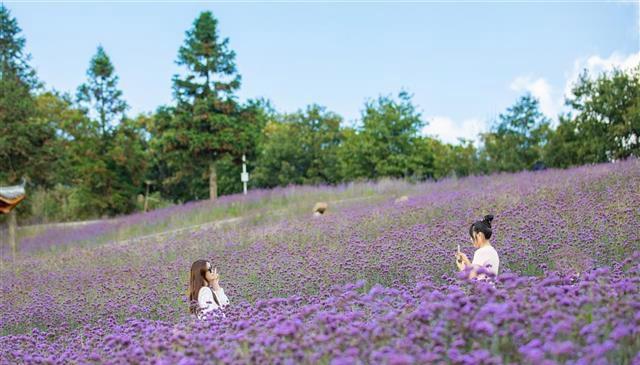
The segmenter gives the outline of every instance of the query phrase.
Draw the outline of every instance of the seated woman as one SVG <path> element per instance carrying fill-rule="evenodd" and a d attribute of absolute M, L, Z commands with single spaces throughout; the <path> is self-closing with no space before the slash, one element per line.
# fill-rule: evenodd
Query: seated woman
<path fill-rule="evenodd" d="M 219 276 L 217 272 L 217 268 L 213 268 L 210 262 L 203 260 L 197 260 L 192 265 L 190 274 L 189 291 L 190 312 L 199 319 L 204 319 L 214 311 L 225 307 L 229 304 L 229 300 L 225 294 L 223 289 L 219 284 Z"/>
<path fill-rule="evenodd" d="M 482 273 L 478 274 L 478 268 L 482 267 L 491 274 L 497 276 L 500 262 L 498 254 L 489 241 L 492 235 L 491 224 L 494 215 L 486 215 L 482 221 L 478 221 L 472 224 L 469 230 L 472 243 L 476 250 L 473 257 L 473 261 L 469 261 L 466 255 L 458 250 L 456 254 L 456 264 L 461 272 L 471 267 L 469 278 L 477 278 L 481 280 L 486 279 L 486 275 Z"/>

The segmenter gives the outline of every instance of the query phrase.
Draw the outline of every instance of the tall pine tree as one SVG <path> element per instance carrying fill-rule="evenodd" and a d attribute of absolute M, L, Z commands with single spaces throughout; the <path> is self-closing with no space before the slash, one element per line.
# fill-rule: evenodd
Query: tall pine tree
<path fill-rule="evenodd" d="M 167 159 L 166 163 L 171 171 L 172 176 L 164 181 L 175 185 L 185 185 L 184 179 L 191 177 L 203 181 L 208 177 L 208 191 L 210 199 L 217 199 L 218 184 L 216 163 L 226 157 L 231 156 L 236 158 L 250 148 L 251 141 L 247 136 L 247 127 L 242 123 L 251 123 L 240 116 L 242 111 L 236 101 L 234 94 L 240 87 L 240 76 L 237 72 L 235 64 L 235 53 L 229 49 L 228 38 L 221 39 L 217 28 L 218 22 L 209 11 L 200 14 L 193 24 L 193 28 L 186 32 L 186 39 L 178 54 L 177 64 L 185 68 L 184 74 L 174 76 L 173 81 L 174 96 L 177 102 L 176 107 L 168 111 L 173 114 L 171 118 L 162 118 L 164 122 L 156 126 L 159 133 L 157 144 Z M 192 199 L 204 195 L 202 189 L 205 185 L 198 182 L 187 182 Z M 190 171 L 187 175 L 185 167 Z"/>
<path fill-rule="evenodd" d="M 75 182 L 80 186 L 80 192 L 87 204 L 84 214 L 88 216 L 97 213 L 111 215 L 131 212 L 135 207 L 135 195 L 143 189 L 142 181 L 144 172 L 143 155 L 144 145 L 139 131 L 135 124 L 126 120 L 125 112 L 128 107 L 122 96 L 122 92 L 118 87 L 118 80 L 113 63 L 100 45 L 91 61 L 87 74 L 87 82 L 79 86 L 77 93 L 78 104 L 88 117 L 88 123 L 75 140 L 71 149 L 77 152 L 72 157 Z"/>
<path fill-rule="evenodd" d="M 22 177 L 27 177 L 35 184 L 44 185 L 48 184 L 51 171 L 47 167 L 50 162 L 55 159 L 55 128 L 47 119 L 37 118 L 36 105 L 34 93 L 40 86 L 34 70 L 29 64 L 30 55 L 24 52 L 25 39 L 20 35 L 21 31 L 16 20 L 4 5 L 0 5 L 0 184 L 8 184 L 15 183 Z"/>
<path fill-rule="evenodd" d="M 106 138 L 108 134 L 112 133 L 117 124 L 124 119 L 124 113 L 128 107 L 126 103 L 122 98 L 122 91 L 117 88 L 118 77 L 115 73 L 114 67 L 102 46 L 99 46 L 96 53 L 90 62 L 90 66 L 87 72 L 88 81 L 78 88 L 77 97 L 79 103 L 87 113 L 95 113 L 94 116 L 98 123 L 99 131 L 102 136 Z"/>

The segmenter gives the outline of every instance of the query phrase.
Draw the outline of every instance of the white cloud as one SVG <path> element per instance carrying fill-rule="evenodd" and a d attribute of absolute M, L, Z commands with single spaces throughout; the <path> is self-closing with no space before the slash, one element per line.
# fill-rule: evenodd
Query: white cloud
<path fill-rule="evenodd" d="M 436 137 L 442 141 L 447 143 L 458 144 L 459 142 L 458 138 L 463 138 L 471 140 L 475 143 L 479 142 L 478 134 L 486 130 L 486 122 L 478 118 L 468 118 L 461 121 L 457 121 L 445 116 L 427 116 L 425 119 L 430 123 L 422 130 L 423 135 L 427 135 Z"/>
<path fill-rule="evenodd" d="M 577 81 L 581 73 L 586 69 L 591 77 L 595 77 L 604 72 L 610 72 L 615 68 L 625 70 L 629 70 L 640 65 L 640 52 L 624 55 L 617 52 L 612 53 L 608 58 L 604 58 L 598 55 L 594 55 L 587 57 L 577 59 L 574 63 L 573 68 L 570 72 L 566 73 L 565 84 L 561 92 L 550 85 L 545 78 L 541 77 L 536 78 L 532 76 L 528 75 L 516 77 L 509 85 L 510 89 L 519 93 L 524 92 L 529 92 L 540 101 L 540 110 L 556 124 L 558 114 L 567 110 L 564 105 L 565 97 L 570 95 L 572 87 Z"/>
<path fill-rule="evenodd" d="M 519 76 L 510 85 L 511 89 L 517 92 L 521 92 L 525 91 L 530 93 L 539 100 L 540 109 L 547 117 L 555 119 L 562 105 L 562 100 L 554 96 L 555 92 L 549 83 L 543 78 L 534 79 L 529 76 Z"/>
<path fill-rule="evenodd" d="M 608 58 L 603 58 L 598 55 L 594 55 L 584 58 L 580 58 L 575 61 L 573 69 L 568 75 L 566 81 L 564 89 L 564 95 L 570 95 L 573 86 L 579 78 L 580 74 L 586 69 L 591 77 L 595 77 L 604 72 L 610 72 L 615 68 L 627 71 L 640 65 L 640 51 L 638 52 L 627 55 L 623 55 L 617 52 L 613 52 Z"/>
<path fill-rule="evenodd" d="M 573 69 L 567 75 L 563 89 L 554 87 L 543 77 L 536 77 L 529 75 L 523 75 L 515 78 L 509 85 L 510 89 L 519 93 L 529 92 L 540 101 L 540 110 L 556 124 L 558 114 L 566 110 L 564 104 L 565 95 L 569 92 L 582 71 L 586 68 L 592 77 L 604 72 L 609 72 L 616 68 L 627 70 L 640 65 L 640 52 L 624 55 L 615 52 L 606 59 L 596 55 L 576 60 Z M 458 137 L 472 140 L 477 145 L 479 141 L 478 134 L 488 130 L 488 121 L 474 117 L 461 120 L 455 120 L 446 116 L 436 115 L 424 117 L 430 123 L 422 129 L 422 134 L 435 137 L 444 142 L 455 144 L 459 143 Z"/>

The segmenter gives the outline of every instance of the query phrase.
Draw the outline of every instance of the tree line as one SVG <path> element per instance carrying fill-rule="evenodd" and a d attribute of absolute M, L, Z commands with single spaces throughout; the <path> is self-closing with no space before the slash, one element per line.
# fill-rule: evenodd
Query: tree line
<path fill-rule="evenodd" d="M 239 180 L 242 154 L 247 156 L 251 188 L 267 188 L 292 184 L 329 184 L 386 177 L 421 180 L 550 167 L 558 168 L 617 160 L 640 155 L 640 68 L 594 75 L 583 72 L 566 101 L 572 112 L 560 115 L 556 126 L 539 110 L 539 101 L 527 93 L 497 117 L 489 131 L 479 136 L 480 144 L 465 140 L 450 145 L 420 132 L 428 122 L 415 107 L 410 94 L 401 92 L 394 96 L 380 96 L 366 102 L 357 125 L 347 127 L 341 116 L 315 103 L 293 113 L 278 113 L 265 98 L 240 102 L 236 94 L 242 82 L 229 41 L 220 35 L 216 18 L 209 12 L 201 13 L 187 32 L 176 61 L 183 71 L 173 77 L 173 104 L 158 107 L 155 112 L 132 117 L 127 114 L 129 107 L 119 87 L 116 69 L 103 47 L 99 46 L 88 66 L 86 82 L 78 86 L 75 95 L 45 89 L 30 64 L 30 55 L 25 53 L 25 40 L 16 20 L 5 6 L 0 5 L 0 186 L 14 184 L 26 177 L 31 198 L 19 210 L 20 215 L 33 221 L 55 221 L 119 215 L 144 209 L 142 197 L 146 195 L 151 209 L 162 205 L 216 197 L 241 191 Z"/>

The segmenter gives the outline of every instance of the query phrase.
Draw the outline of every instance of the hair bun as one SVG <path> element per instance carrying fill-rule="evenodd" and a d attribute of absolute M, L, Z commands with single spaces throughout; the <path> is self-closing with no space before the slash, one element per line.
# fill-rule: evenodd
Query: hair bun
<path fill-rule="evenodd" d="M 491 228 L 491 223 L 494 218 L 494 216 L 492 215 L 486 215 L 483 220 L 484 223 L 490 228 Z"/>

